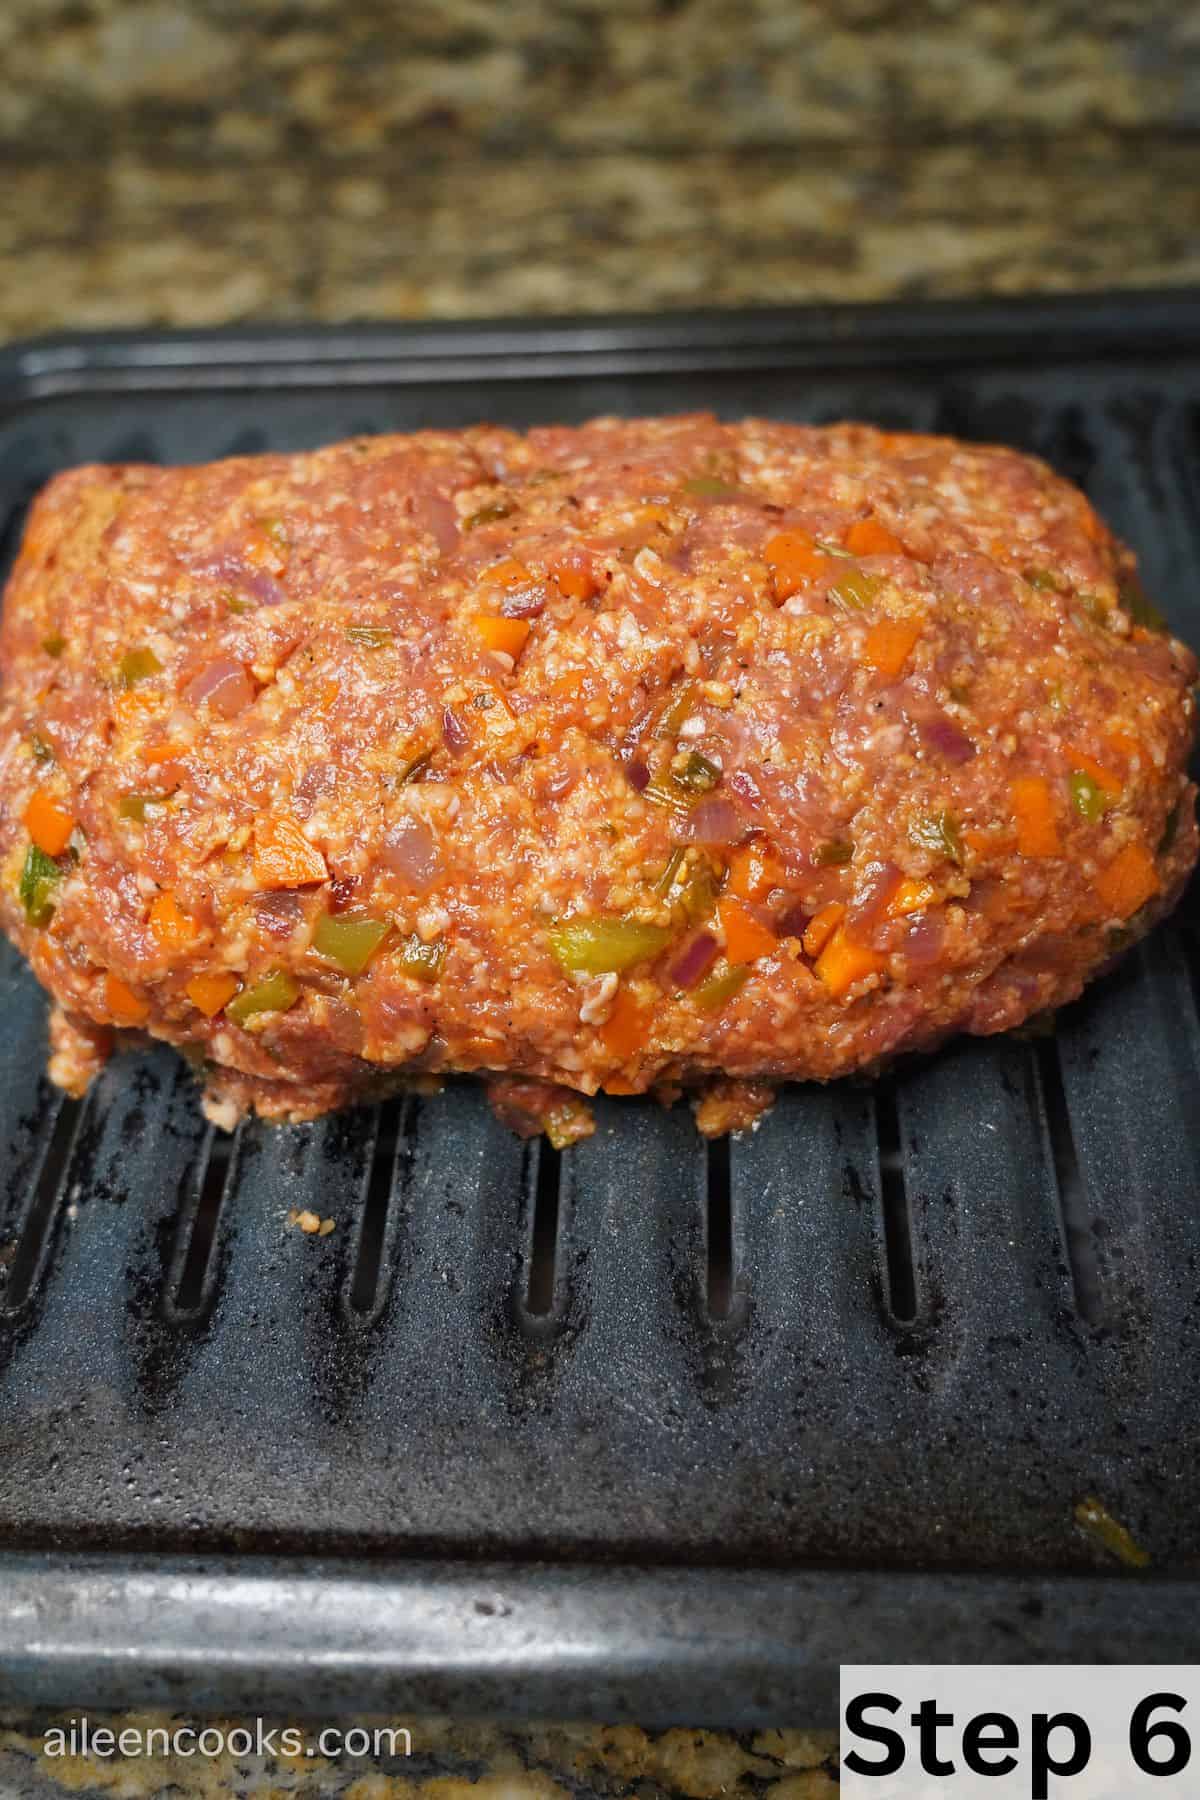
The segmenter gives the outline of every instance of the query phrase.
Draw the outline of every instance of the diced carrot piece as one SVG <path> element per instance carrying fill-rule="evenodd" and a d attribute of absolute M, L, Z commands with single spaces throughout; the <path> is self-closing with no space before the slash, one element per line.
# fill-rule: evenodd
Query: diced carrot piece
<path fill-rule="evenodd" d="M 211 1018 L 220 1013 L 237 992 L 240 984 L 236 976 L 228 972 L 211 972 L 195 975 L 186 985 L 185 991 L 192 1002 L 206 1017 Z"/>
<path fill-rule="evenodd" d="M 624 1063 L 633 1057 L 644 1044 L 646 1023 L 645 1010 L 632 989 L 623 984 L 619 989 L 610 1014 L 600 1031 L 600 1037 L 605 1049 L 617 1062 Z"/>
<path fill-rule="evenodd" d="M 864 654 L 865 660 L 883 674 L 893 678 L 900 673 L 924 629 L 924 621 L 884 619 L 871 626 L 867 633 Z"/>
<path fill-rule="evenodd" d="M 45 788 L 39 787 L 34 792 L 24 812 L 23 821 L 35 845 L 47 856 L 57 857 L 65 850 L 75 826 L 75 819 L 57 803 Z"/>
<path fill-rule="evenodd" d="M 779 952 L 779 943 L 774 934 L 758 922 L 740 901 L 730 896 L 722 899 L 718 906 L 718 913 L 725 936 L 725 953 L 730 964 L 750 964 L 761 957 Z"/>
<path fill-rule="evenodd" d="M 502 560 L 484 571 L 484 579 L 506 588 L 514 588 L 531 582 L 534 578 L 528 567 L 518 559 L 510 557 Z"/>
<path fill-rule="evenodd" d="M 246 560 L 259 567 L 264 566 L 275 568 L 283 568 L 286 560 L 281 554 L 282 546 L 277 536 L 273 534 L 263 525 L 254 528 L 252 534 L 248 534 L 241 547 L 241 553 Z"/>
<path fill-rule="evenodd" d="M 810 534 L 798 529 L 789 529 L 774 535 L 764 547 L 764 558 L 771 569 L 776 600 L 781 603 L 792 596 L 809 580 L 829 569 L 829 557 L 819 550 Z"/>
<path fill-rule="evenodd" d="M 602 1091 L 606 1094 L 612 1096 L 633 1096 L 641 1091 L 637 1085 L 620 1077 L 608 1076 L 602 1084 Z"/>
<path fill-rule="evenodd" d="M 1010 800 L 1017 831 L 1018 849 L 1021 855 L 1032 858 L 1059 855 L 1061 847 L 1053 799 L 1048 781 L 1040 777 L 1021 777 L 1010 784 Z"/>
<path fill-rule="evenodd" d="M 472 620 L 473 625 L 488 650 L 502 652 L 516 660 L 520 655 L 530 634 L 531 626 L 528 620 L 506 618 L 501 616 L 478 614 Z"/>
<path fill-rule="evenodd" d="M 584 684 L 584 671 L 576 669 L 567 671 L 553 679 L 548 685 L 548 692 L 556 698 L 569 699 L 578 696 Z"/>
<path fill-rule="evenodd" d="M 149 926 L 160 947 L 167 950 L 183 947 L 191 943 L 197 935 L 197 929 L 194 919 L 180 907 L 173 894 L 164 891 L 157 895 L 151 905 L 149 913 Z"/>
<path fill-rule="evenodd" d="M 856 521 L 849 529 L 844 540 L 845 548 L 856 556 L 864 556 L 886 554 L 905 554 L 905 548 L 901 540 L 877 519 L 869 517 Z"/>
<path fill-rule="evenodd" d="M 110 972 L 105 975 L 104 992 L 105 1004 L 115 1023 L 123 1027 L 132 1027 L 142 1024 L 149 1015 L 149 1003 L 141 997 L 121 978 Z"/>
<path fill-rule="evenodd" d="M 818 957 L 845 916 L 846 908 L 841 901 L 830 901 L 820 908 L 809 922 L 802 941 L 805 952 L 812 958 Z"/>
<path fill-rule="evenodd" d="M 902 881 L 889 901 L 886 910 L 890 917 L 902 917 L 923 910 L 936 903 L 938 897 L 936 887 L 929 881 L 907 878 Z"/>
<path fill-rule="evenodd" d="M 1105 794 L 1115 797 L 1122 793 L 1122 784 L 1119 778 L 1090 756 L 1074 745 L 1067 745 L 1066 749 L 1072 768 L 1087 774 Z"/>
<path fill-rule="evenodd" d="M 253 871 L 256 882 L 261 889 L 282 889 L 322 882 L 329 877 L 323 854 L 307 840 L 296 821 L 288 815 L 277 815 L 259 821 L 255 829 Z"/>
<path fill-rule="evenodd" d="M 882 971 L 886 966 L 886 959 L 868 947 L 859 944 L 849 937 L 844 926 L 838 926 L 826 944 L 816 962 L 816 973 L 835 997 L 840 997 L 858 982 L 870 975 Z"/>
<path fill-rule="evenodd" d="M 143 762 L 153 765 L 169 760 L 187 747 L 177 743 L 166 742 L 143 747 L 140 752 Z"/>
<path fill-rule="evenodd" d="M 157 711 L 161 699 L 152 692 L 149 693 L 133 688 L 116 694 L 113 700 L 113 711 L 119 723 L 128 728 L 136 724 L 149 712 Z"/>
<path fill-rule="evenodd" d="M 564 597 L 583 602 L 588 600 L 598 591 L 600 584 L 591 569 L 576 563 L 560 560 L 549 563 L 549 572 Z"/>
<path fill-rule="evenodd" d="M 1161 884 L 1152 856 L 1141 843 L 1131 842 L 1124 846 L 1096 878 L 1096 890 L 1108 914 L 1127 919 L 1158 892 Z"/>
<path fill-rule="evenodd" d="M 729 859 L 727 890 L 739 899 L 755 902 L 764 900 L 771 891 L 783 885 L 784 877 L 782 867 L 761 842 L 754 841 L 736 848 Z"/>

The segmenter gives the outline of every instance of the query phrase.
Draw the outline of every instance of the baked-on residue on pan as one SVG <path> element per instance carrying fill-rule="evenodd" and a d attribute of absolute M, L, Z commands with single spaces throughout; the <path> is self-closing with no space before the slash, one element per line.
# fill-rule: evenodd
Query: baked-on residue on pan
<path fill-rule="evenodd" d="M 0 647 L 0 917 L 55 1000 L 53 1076 L 77 1091 L 120 1032 L 148 1032 L 182 1046 L 202 1065 L 210 1115 L 305 1118 L 422 1072 L 485 1071 L 506 1116 L 567 1142 L 589 1127 L 578 1093 L 697 1090 L 703 1130 L 745 1124 L 779 1078 L 831 1078 L 960 1032 L 995 1033 L 1063 1002 L 1175 901 L 1198 853 L 1193 794 L 1184 771 L 1193 734 L 1192 653 L 1162 631 L 1124 550 L 1078 491 L 1037 460 L 1006 450 L 846 425 L 823 429 L 695 416 L 515 432 L 497 428 L 356 440 L 308 454 L 244 457 L 196 468 L 86 466 L 56 477 L 36 501 L 7 595 Z"/>

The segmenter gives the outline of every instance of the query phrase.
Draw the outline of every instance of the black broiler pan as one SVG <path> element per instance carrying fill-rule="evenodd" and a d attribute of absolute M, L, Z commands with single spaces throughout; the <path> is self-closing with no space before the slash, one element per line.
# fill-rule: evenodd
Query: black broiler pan
<path fill-rule="evenodd" d="M 1200 949 L 1194 900 L 1038 1039 L 961 1041 L 876 1083 L 790 1089 L 756 1134 L 706 1146 L 683 1108 L 601 1100 L 595 1137 L 563 1155 L 508 1135 L 468 1083 L 288 1129 L 247 1123 L 228 1139 L 206 1127 L 184 1065 L 165 1049 L 118 1059 L 79 1103 L 44 1081 L 45 1003 L 15 953 L 0 951 L 0 1688 L 5 1703 L 526 1713 L 733 1724 L 832 1719 L 839 1661 L 1194 1661 L 1200 1588 Z M 1146 584 L 1182 635 L 1200 643 L 1200 296 L 1185 293 L 1023 303 L 508 324 L 57 339 L 0 355 L 0 528 L 6 569 L 31 495 L 51 473 L 78 460 L 196 460 L 383 430 L 711 408 L 815 422 L 850 417 L 1030 448 L 1080 484 L 1141 555 Z M 1150 1558 L 1131 1571 L 1075 1519 L 1081 1501 L 1098 1501 Z M 286 1217 L 306 1206 L 337 1221 L 331 1236 L 307 1238 Z"/>

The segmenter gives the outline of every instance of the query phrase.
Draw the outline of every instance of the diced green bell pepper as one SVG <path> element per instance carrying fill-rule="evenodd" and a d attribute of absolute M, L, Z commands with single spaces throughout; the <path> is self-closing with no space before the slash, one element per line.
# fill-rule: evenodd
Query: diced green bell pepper
<path fill-rule="evenodd" d="M 270 1011 L 286 1012 L 299 1000 L 301 990 L 299 984 L 284 970 L 274 969 L 258 982 L 234 997 L 225 1008 L 225 1016 L 239 1026 L 244 1025 L 249 1018 Z"/>
<path fill-rule="evenodd" d="M 959 865 L 963 860 L 963 847 L 960 829 L 956 819 L 948 812 L 943 811 L 937 814 L 923 815 L 910 823 L 909 838 L 916 845 L 944 856 Z"/>
<path fill-rule="evenodd" d="M 1108 798 L 1097 782 L 1087 772 L 1076 770 L 1069 776 L 1069 786 L 1073 805 L 1078 813 L 1090 823 L 1098 823 L 1102 818 L 1107 808 Z"/>
<path fill-rule="evenodd" d="M 171 794 L 165 791 L 149 791 L 122 795 L 118 804 L 118 810 L 121 817 L 139 822 L 145 821 L 147 807 L 164 804 L 170 800 Z"/>
<path fill-rule="evenodd" d="M 313 951 L 348 975 L 358 975 L 363 971 L 390 930 L 390 921 L 358 915 L 336 916 L 326 914 L 317 923 L 312 942 Z"/>
<path fill-rule="evenodd" d="M 658 954 L 670 940 L 672 933 L 666 928 L 629 919 L 606 917 L 575 917 L 556 922 L 549 930 L 550 944 L 556 958 L 566 973 L 599 974 L 624 971 Z"/>
<path fill-rule="evenodd" d="M 683 767 L 672 775 L 673 781 L 687 792 L 693 794 L 701 794 L 709 792 L 717 786 L 721 778 L 721 770 L 700 753 L 694 751 L 689 754 Z"/>
<path fill-rule="evenodd" d="M 127 690 L 161 672 L 163 666 L 152 650 L 144 646 L 132 648 L 124 654 L 118 666 L 118 685 Z"/>
<path fill-rule="evenodd" d="M 415 979 L 430 983 L 436 981 L 440 975 L 446 956 L 446 944 L 440 939 L 425 943 L 415 931 L 407 938 L 400 955 L 400 965 L 404 973 Z"/>
<path fill-rule="evenodd" d="M 834 605 L 847 612 L 856 612 L 864 610 L 874 601 L 886 585 L 884 578 L 857 568 L 846 574 L 828 590 L 828 598 Z"/>
<path fill-rule="evenodd" d="M 28 849 L 19 882 L 19 895 L 28 923 L 39 930 L 49 923 L 55 909 L 55 896 L 64 872 L 58 862 L 32 843 Z"/>
<path fill-rule="evenodd" d="M 697 1005 L 705 1010 L 714 1011 L 725 1005 L 732 997 L 738 993 L 750 975 L 750 966 L 746 964 L 725 964 L 706 979 L 695 991 L 693 997 Z"/>
<path fill-rule="evenodd" d="M 680 727 L 696 708 L 696 693 L 694 684 L 686 681 L 677 691 L 659 718 L 655 727 L 655 736 L 661 739 L 677 737 Z"/>
<path fill-rule="evenodd" d="M 392 628 L 360 624 L 346 626 L 344 634 L 348 641 L 357 645 L 368 648 L 381 648 L 394 640 L 394 633 Z"/>
<path fill-rule="evenodd" d="M 515 502 L 507 497 L 490 502 L 465 518 L 462 525 L 462 530 L 469 531 L 486 524 L 500 521 L 510 516 L 516 509 Z"/>

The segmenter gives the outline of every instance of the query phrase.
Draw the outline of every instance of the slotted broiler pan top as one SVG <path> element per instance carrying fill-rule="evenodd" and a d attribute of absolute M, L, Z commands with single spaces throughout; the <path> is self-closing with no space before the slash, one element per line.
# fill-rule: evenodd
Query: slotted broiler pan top
<path fill-rule="evenodd" d="M 832 1715 L 839 1660 L 1188 1659 L 1200 1590 L 1200 1041 L 1194 904 L 1061 1017 L 1055 1038 L 959 1042 L 877 1084 L 790 1089 L 755 1135 L 706 1147 L 685 1110 L 601 1100 L 596 1135 L 564 1156 L 517 1142 L 467 1084 L 290 1129 L 248 1124 L 226 1141 L 205 1127 L 183 1065 L 162 1049 L 118 1060 L 79 1104 L 44 1082 L 45 1006 L 13 952 L 0 965 L 0 1690 L 8 1700 L 413 1707 L 731 1722 Z M 814 422 L 847 416 L 1032 448 L 1078 482 L 1141 555 L 1147 585 L 1182 635 L 1200 641 L 1200 296 L 478 327 L 474 326 L 64 340 L 9 351 L 0 361 L 0 493 L 7 565 L 31 494 L 54 470 L 81 460 L 197 460 L 384 430 L 710 408 Z M 1122 1572 L 1072 1522 L 1083 1497 L 1096 1495 L 1152 1555 L 1148 1574 Z M 309 1206 L 338 1227 L 321 1240 L 288 1228 L 288 1209 Z"/>

